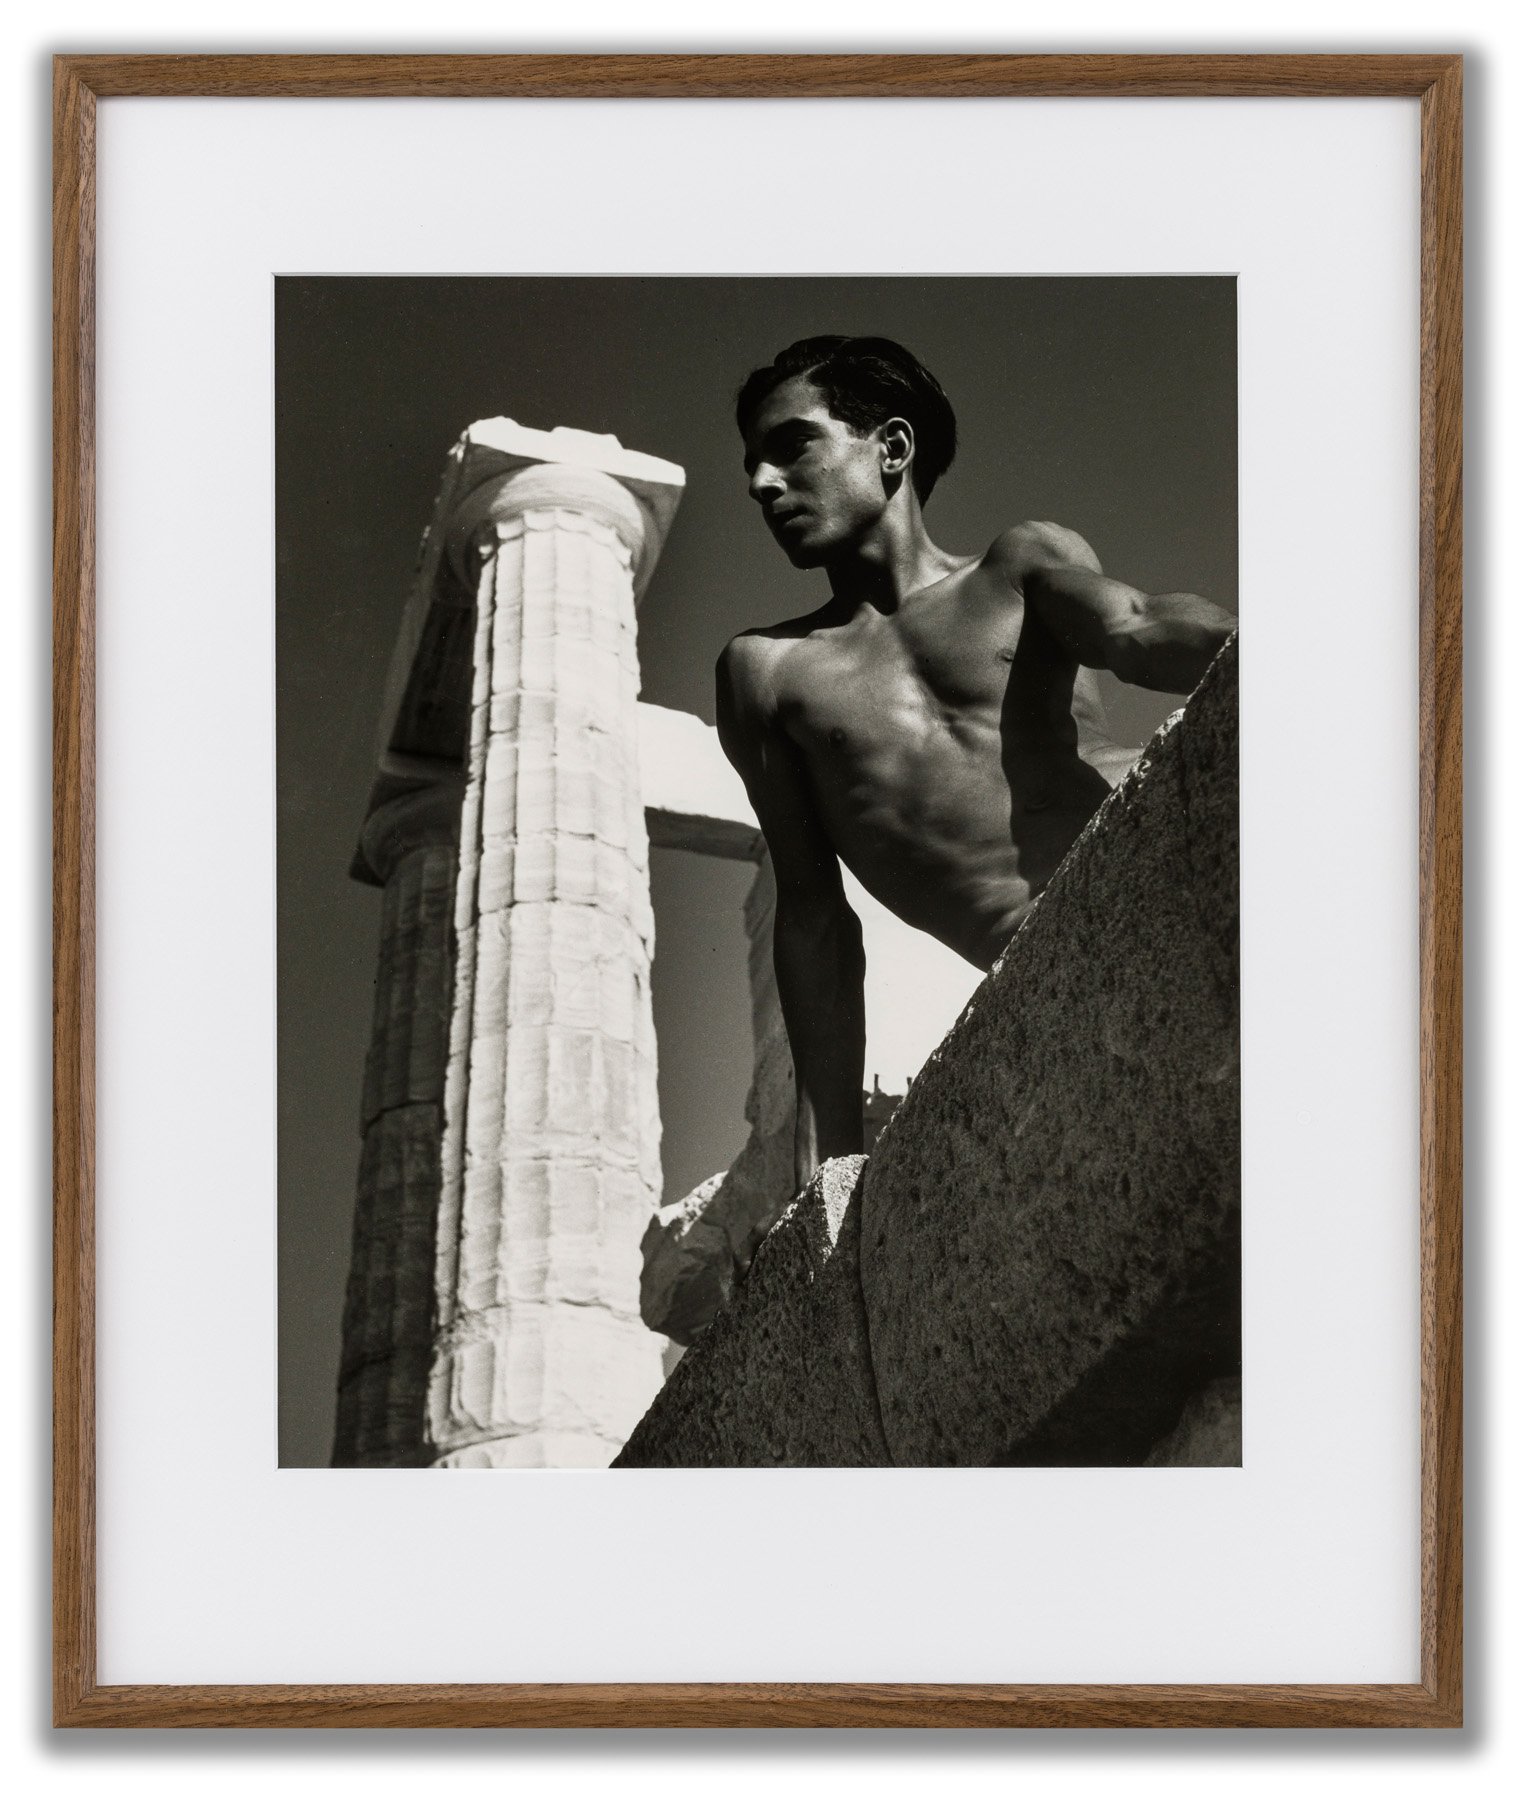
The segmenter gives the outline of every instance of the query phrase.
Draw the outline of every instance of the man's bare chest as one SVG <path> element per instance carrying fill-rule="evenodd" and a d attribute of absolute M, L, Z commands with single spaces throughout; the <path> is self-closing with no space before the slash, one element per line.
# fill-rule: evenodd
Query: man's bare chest
<path fill-rule="evenodd" d="M 945 604 L 918 607 L 911 616 L 869 621 L 867 626 L 817 632 L 793 648 L 779 693 L 780 720 L 789 735 L 810 754 L 829 757 L 841 753 L 908 747 L 936 734 L 965 735 L 1000 726 L 1009 681 L 1022 642 L 1023 606 L 1017 595 L 991 605 Z"/>

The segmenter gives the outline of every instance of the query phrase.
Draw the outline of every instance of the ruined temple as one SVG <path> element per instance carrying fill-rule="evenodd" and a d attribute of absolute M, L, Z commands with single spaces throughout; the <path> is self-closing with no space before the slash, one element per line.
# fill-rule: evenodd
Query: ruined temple
<path fill-rule="evenodd" d="M 1102 809 L 988 979 L 919 938 L 909 957 L 962 1014 L 908 1093 L 870 1096 L 873 1157 L 829 1163 L 795 1203 L 788 1189 L 795 1086 L 771 966 L 773 888 L 761 833 L 708 725 L 638 700 L 637 613 L 682 494 L 683 471 L 604 436 L 492 419 L 470 426 L 450 455 L 397 638 L 353 876 L 384 890 L 333 1460 L 337 1465 L 475 1467 L 793 1463 L 1236 1461 L 1237 1455 L 1237 1069 L 1235 647 Z M 745 907 L 755 1060 L 745 1150 L 688 1196 L 661 1205 L 648 845 L 739 859 L 755 871 Z M 854 890 L 874 968 L 888 968 L 904 929 Z M 869 995 L 870 1016 L 920 1031 L 911 1002 Z M 666 1340 L 694 1345 L 664 1386 Z"/>

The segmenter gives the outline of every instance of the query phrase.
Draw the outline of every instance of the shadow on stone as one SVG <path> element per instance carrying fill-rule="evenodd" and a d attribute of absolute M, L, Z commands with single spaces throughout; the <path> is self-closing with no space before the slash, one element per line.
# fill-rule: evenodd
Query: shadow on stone
<path fill-rule="evenodd" d="M 773 1227 L 729 1304 L 690 1348 L 618 1457 L 614 1467 L 877 1466 L 888 1461 L 875 1403 L 858 1269 L 860 1194 L 866 1157 L 829 1160 Z"/>
<path fill-rule="evenodd" d="M 1236 638 L 1097 814 L 887 1125 L 871 1157 L 830 1162 L 763 1241 L 748 1279 L 695 1344 L 628 1442 L 618 1466 L 892 1465 L 1226 1466 L 1240 1459 L 1240 1089 Z"/>
<path fill-rule="evenodd" d="M 985 982 L 919 1077 L 875 1151 L 863 1206 L 862 1276 L 884 1431 L 897 1464 L 1139 1464 L 1177 1421 L 1195 1387 L 1236 1371 L 1240 1225 L 1236 639 L 1092 821 Z"/>

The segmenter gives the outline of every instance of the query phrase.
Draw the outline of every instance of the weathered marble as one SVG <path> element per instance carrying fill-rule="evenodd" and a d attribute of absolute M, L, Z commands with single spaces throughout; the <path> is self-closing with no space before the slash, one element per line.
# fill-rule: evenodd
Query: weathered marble
<path fill-rule="evenodd" d="M 637 752 L 637 662 L 634 593 L 679 497 L 668 467 L 572 433 L 563 461 L 551 461 L 558 435 L 491 429 L 439 527 L 453 577 L 474 587 L 473 679 L 454 924 L 458 958 L 447 1067 L 436 1254 L 436 1331 L 428 1411 L 429 1437 L 442 1467 L 607 1463 L 662 1381 L 661 1342 L 638 1316 L 639 1241 L 660 1194 L 659 1129 L 650 982 L 653 930 Z"/>
<path fill-rule="evenodd" d="M 807 1466 L 879 1466 L 889 1460 L 877 1413 L 859 1279 L 857 1183 L 867 1159 L 849 1156 L 825 1163 L 763 1241 L 730 1302 L 684 1356 L 616 1461 L 616 1467 Z"/>
<path fill-rule="evenodd" d="M 425 1461 L 425 1402 L 433 1334 L 433 1266 L 451 977 L 451 927 L 461 786 L 443 784 L 394 797 L 370 817 L 364 833 L 364 863 L 385 883 L 372 1028 L 361 1107 L 362 1140 L 351 1261 L 342 1330 L 333 1466 L 410 1466 Z"/>

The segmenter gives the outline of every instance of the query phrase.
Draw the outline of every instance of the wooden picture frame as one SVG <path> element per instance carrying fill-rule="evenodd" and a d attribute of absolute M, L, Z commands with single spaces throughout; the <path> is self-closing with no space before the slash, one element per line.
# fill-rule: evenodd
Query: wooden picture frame
<path fill-rule="evenodd" d="M 57 1726 L 1457 1726 L 1462 1722 L 1461 827 L 1462 60 L 1457 55 L 819 56 L 60 56 L 54 64 L 54 1705 Z M 96 1677 L 95 1345 L 94 1345 L 94 276 L 95 110 L 109 96 L 294 97 L 1416 97 L 1421 102 L 1420 781 L 1421 1675 L 1418 1683 L 1377 1685 L 878 1685 L 876 1684 L 102 1686 Z"/>

